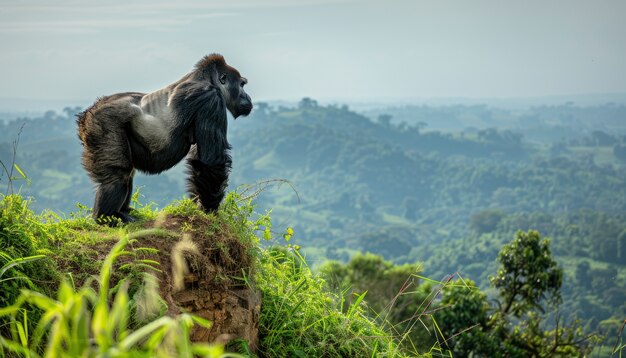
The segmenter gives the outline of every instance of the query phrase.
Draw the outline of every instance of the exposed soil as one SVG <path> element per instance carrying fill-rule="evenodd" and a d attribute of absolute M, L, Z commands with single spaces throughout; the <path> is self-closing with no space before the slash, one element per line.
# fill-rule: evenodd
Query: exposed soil
<path fill-rule="evenodd" d="M 192 341 L 215 342 L 226 343 L 234 339 L 245 339 L 252 350 L 256 350 L 258 339 L 258 330 L 261 296 L 259 291 L 250 287 L 243 279 L 244 275 L 249 279 L 252 271 L 251 247 L 233 235 L 223 223 L 211 222 L 209 218 L 196 216 L 191 218 L 177 217 L 170 217 L 152 222 L 148 226 L 164 228 L 174 233 L 182 233 L 182 227 L 186 228 L 178 240 L 169 240 L 161 238 L 146 238 L 147 242 L 140 240 L 141 244 L 159 249 L 156 260 L 160 262 L 160 267 L 163 272 L 160 276 L 160 294 L 169 307 L 167 315 L 173 315 L 183 312 L 191 313 L 212 321 L 212 326 L 209 330 L 196 326 L 191 335 Z M 174 262 L 176 256 L 183 258 L 183 268 Z M 183 278 L 181 283 L 176 285 L 175 280 Z"/>
<path fill-rule="evenodd" d="M 236 339 L 242 339 L 247 341 L 252 351 L 256 351 L 258 340 L 258 329 L 261 300 L 260 292 L 253 288 L 252 280 L 254 261 L 252 255 L 255 244 L 243 242 L 231 232 L 228 226 L 208 216 L 164 216 L 145 224 L 145 228 L 158 228 L 165 229 L 169 235 L 142 235 L 127 247 L 127 251 L 135 252 L 135 255 L 120 256 L 116 262 L 116 268 L 139 259 L 153 260 L 159 262 L 158 268 L 161 272 L 153 272 L 158 280 L 158 290 L 162 299 L 168 306 L 166 314 L 172 316 L 184 312 L 200 316 L 212 322 L 210 330 L 194 325 L 191 334 L 192 340 L 198 342 L 219 342 L 225 344 Z M 84 255 L 100 262 L 105 258 L 116 241 L 104 240 L 91 247 L 85 248 Z M 64 266 L 66 271 L 75 272 L 77 286 L 81 285 L 86 277 L 97 272 L 87 272 L 68 261 Z M 116 269 L 111 281 L 111 288 L 128 273 Z M 156 248 L 158 253 L 147 253 L 137 248 Z"/>

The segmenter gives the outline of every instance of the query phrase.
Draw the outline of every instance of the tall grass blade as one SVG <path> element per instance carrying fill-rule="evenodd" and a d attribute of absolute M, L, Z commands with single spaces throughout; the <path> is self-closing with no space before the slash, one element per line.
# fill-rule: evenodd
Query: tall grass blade
<path fill-rule="evenodd" d="M 33 255 L 35 256 L 31 256 L 20 258 L 14 259 L 9 262 L 3 266 L 0 270 L 0 278 L 10 269 L 18 265 L 33 261 L 38 260 L 46 256 L 44 255 Z M 0 282 L 4 281 L 5 280 L 0 280 Z"/>

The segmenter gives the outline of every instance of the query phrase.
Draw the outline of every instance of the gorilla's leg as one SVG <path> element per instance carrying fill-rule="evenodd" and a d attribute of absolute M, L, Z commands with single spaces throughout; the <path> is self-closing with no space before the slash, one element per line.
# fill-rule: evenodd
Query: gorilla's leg
<path fill-rule="evenodd" d="M 132 112 L 134 107 L 127 104 L 128 99 L 123 98 L 116 102 L 104 98 L 91 109 L 85 112 L 79 121 L 81 138 L 83 142 L 83 165 L 96 185 L 97 189 L 93 212 L 94 219 L 100 224 L 116 225 L 117 220 L 110 220 L 117 218 L 124 222 L 134 220 L 124 210 L 128 205 L 130 198 L 130 182 L 133 172 L 133 168 L 130 145 L 128 141 L 127 127 L 126 123 L 137 114 Z"/>
<path fill-rule="evenodd" d="M 133 192 L 133 180 L 134 172 L 133 174 L 132 172 L 127 181 L 127 192 L 125 200 L 123 206 L 122 204 L 121 212 L 130 216 L 130 210 L 131 212 L 130 203 L 132 198 Z"/>
<path fill-rule="evenodd" d="M 224 150 L 212 160 L 207 163 L 198 159 L 198 152 L 192 147 L 188 161 L 189 172 L 188 187 L 190 194 L 198 199 L 205 211 L 210 212 L 217 211 L 219 205 L 225 194 L 228 182 L 228 177 L 231 166 L 231 161 L 230 157 L 225 150 Z"/>
<path fill-rule="evenodd" d="M 98 186 L 95 199 L 93 214 L 94 219 L 100 224 L 116 225 L 115 218 L 119 219 L 124 223 L 135 220 L 122 210 L 124 207 L 126 199 L 128 195 L 128 180 L 121 180 L 110 183 L 103 183 Z"/>
<path fill-rule="evenodd" d="M 191 159 L 188 161 L 189 167 L 189 172 L 190 176 L 188 182 L 189 191 L 192 195 L 197 197 L 204 209 L 209 212 L 216 211 L 224 195 L 225 190 L 227 186 L 228 172 L 228 168 L 223 164 L 206 164 L 198 160 Z"/>

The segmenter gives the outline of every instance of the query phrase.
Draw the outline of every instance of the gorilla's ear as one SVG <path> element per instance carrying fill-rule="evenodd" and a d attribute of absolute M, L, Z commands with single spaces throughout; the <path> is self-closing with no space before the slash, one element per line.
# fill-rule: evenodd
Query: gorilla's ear
<path fill-rule="evenodd" d="M 221 73 L 219 76 L 219 81 L 222 85 L 226 84 L 227 79 L 227 75 L 225 73 Z"/>
<path fill-rule="evenodd" d="M 226 73 L 222 70 L 227 67 L 223 56 L 214 53 L 204 57 L 197 63 L 195 67 L 195 71 L 202 74 L 199 79 L 206 80 L 208 79 L 212 84 L 216 85 L 219 83 L 224 84 L 229 80 L 226 77 L 222 82 L 221 73 Z"/>

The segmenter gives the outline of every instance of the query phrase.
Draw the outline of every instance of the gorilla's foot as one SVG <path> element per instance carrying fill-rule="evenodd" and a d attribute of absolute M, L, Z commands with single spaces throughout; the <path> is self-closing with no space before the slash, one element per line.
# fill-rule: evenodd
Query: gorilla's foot
<path fill-rule="evenodd" d="M 127 213 L 121 212 L 117 212 L 110 215 L 101 215 L 94 220 L 100 225 L 106 225 L 112 227 L 123 225 L 127 223 L 136 221 L 136 218 L 132 216 Z"/>
<path fill-rule="evenodd" d="M 120 219 L 125 223 L 133 222 L 137 220 L 137 219 L 129 214 L 129 212 L 120 212 L 119 215 Z"/>

